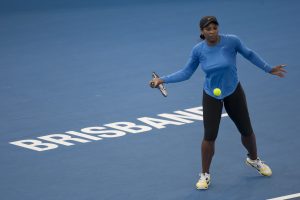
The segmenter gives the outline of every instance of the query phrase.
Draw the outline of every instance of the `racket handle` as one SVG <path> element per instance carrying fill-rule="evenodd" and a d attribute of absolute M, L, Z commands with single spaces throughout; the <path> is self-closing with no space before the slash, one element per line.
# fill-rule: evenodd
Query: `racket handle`
<path fill-rule="evenodd" d="M 152 72 L 152 78 L 154 79 L 155 78 L 159 78 L 159 76 L 154 72 Z M 150 83 L 150 86 L 153 88 L 155 88 L 155 85 L 153 81 Z"/>
<path fill-rule="evenodd" d="M 159 77 L 154 71 L 152 74 L 153 79 L 154 78 L 159 78 Z"/>
<path fill-rule="evenodd" d="M 165 88 L 163 83 L 162 83 L 158 85 L 158 88 L 161 92 L 164 97 L 167 97 L 168 94 L 166 88 Z M 153 71 L 152 76 L 154 78 L 161 78 L 154 72 Z M 154 87 L 155 86 L 153 80 L 150 84 L 150 85 L 153 89 Z"/>

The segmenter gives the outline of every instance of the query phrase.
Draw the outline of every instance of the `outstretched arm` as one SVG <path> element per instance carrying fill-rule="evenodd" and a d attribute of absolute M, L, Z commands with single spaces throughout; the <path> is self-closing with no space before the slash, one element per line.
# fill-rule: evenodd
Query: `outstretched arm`
<path fill-rule="evenodd" d="M 199 64 L 198 58 L 196 58 L 193 56 L 191 56 L 188 61 L 184 68 L 176 72 L 166 76 L 161 77 L 161 78 L 164 82 L 165 83 L 174 83 L 184 81 L 189 79 L 196 70 Z"/>
<path fill-rule="evenodd" d="M 237 49 L 237 51 L 252 63 L 263 70 L 273 75 L 275 75 L 281 77 L 281 78 L 284 77 L 284 73 L 286 73 L 286 70 L 283 68 L 287 65 L 283 65 L 283 64 L 272 67 L 265 61 L 254 51 L 245 46 L 239 39 L 240 38 L 236 37 Z"/>
<path fill-rule="evenodd" d="M 164 83 L 174 83 L 184 81 L 189 79 L 196 70 L 199 64 L 199 60 L 195 54 L 194 50 L 184 68 L 176 72 L 166 76 L 164 76 L 160 78 L 155 78 L 149 82 L 151 84 L 153 83 L 152 87 L 157 87 L 159 84 Z"/>
<path fill-rule="evenodd" d="M 236 35 L 234 38 L 236 45 L 236 49 L 239 53 L 253 64 L 266 72 L 270 73 L 272 69 L 272 67 L 265 61 L 254 51 L 250 49 L 245 45 L 243 43 Z"/>

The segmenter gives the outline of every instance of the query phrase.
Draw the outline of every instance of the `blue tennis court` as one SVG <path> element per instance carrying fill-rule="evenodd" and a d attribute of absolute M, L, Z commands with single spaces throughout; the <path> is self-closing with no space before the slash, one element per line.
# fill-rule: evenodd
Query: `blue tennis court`
<path fill-rule="evenodd" d="M 0 41 L 0 106 L 0 194 L 2 200 L 68 200 L 116 200 L 120 199 L 137 200 L 196 200 L 200 199 L 215 200 L 260 200 L 300 193 L 300 155 L 299 150 L 300 132 L 299 123 L 300 99 L 298 48 L 300 44 L 300 1 L 294 0 L 211 1 L 205 0 L 125 0 L 87 0 L 51 0 L 40 1 L 2 0 L 0 8 Z M 162 75 L 169 74 L 182 68 L 185 64 L 193 46 L 200 41 L 198 27 L 199 19 L 205 15 L 216 15 L 220 24 L 220 32 L 238 35 L 247 45 L 272 65 L 287 64 L 287 76 L 282 79 L 265 73 L 239 55 L 237 62 L 239 78 L 245 90 L 253 127 L 256 133 L 259 155 L 273 170 L 273 177 L 263 177 L 245 164 L 246 152 L 240 141 L 240 135 L 234 124 L 224 112 L 216 145 L 216 151 L 211 167 L 212 183 L 208 191 L 199 191 L 195 187 L 201 167 L 201 142 L 203 135 L 202 112 L 201 104 L 204 75 L 199 67 L 191 79 L 185 82 L 166 85 L 169 95 L 166 99 L 158 90 L 150 89 L 149 84 L 153 70 Z M 176 118 L 176 113 L 190 116 L 185 118 Z"/>

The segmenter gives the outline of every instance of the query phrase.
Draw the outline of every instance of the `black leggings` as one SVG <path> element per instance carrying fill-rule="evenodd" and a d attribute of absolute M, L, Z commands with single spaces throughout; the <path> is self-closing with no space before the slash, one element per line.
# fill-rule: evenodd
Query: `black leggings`
<path fill-rule="evenodd" d="M 239 83 L 235 91 L 230 95 L 221 100 L 216 99 L 203 92 L 203 108 L 204 130 L 204 139 L 208 141 L 215 141 L 217 137 L 218 133 L 221 116 L 222 113 L 223 103 L 226 111 L 229 116 L 235 124 L 242 136 L 250 136 L 253 132 L 250 119 L 245 95 L 242 87 L 240 83 Z"/>

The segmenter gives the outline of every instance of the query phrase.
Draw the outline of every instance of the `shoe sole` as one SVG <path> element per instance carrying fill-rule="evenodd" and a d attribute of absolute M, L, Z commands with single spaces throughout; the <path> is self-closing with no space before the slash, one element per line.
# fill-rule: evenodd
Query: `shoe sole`
<path fill-rule="evenodd" d="M 257 168 L 252 165 L 246 160 L 245 162 L 247 165 L 252 167 L 257 170 L 257 172 L 263 176 L 269 177 L 270 175 L 269 176 L 267 175 L 262 174 Z"/>
<path fill-rule="evenodd" d="M 207 184 L 207 187 L 203 188 L 198 188 L 196 185 L 196 189 L 201 190 L 207 190 L 209 185 L 210 185 L 210 180 Z"/>
<path fill-rule="evenodd" d="M 209 187 L 204 188 L 200 188 L 196 187 L 197 190 L 207 190 L 208 188 Z"/>

